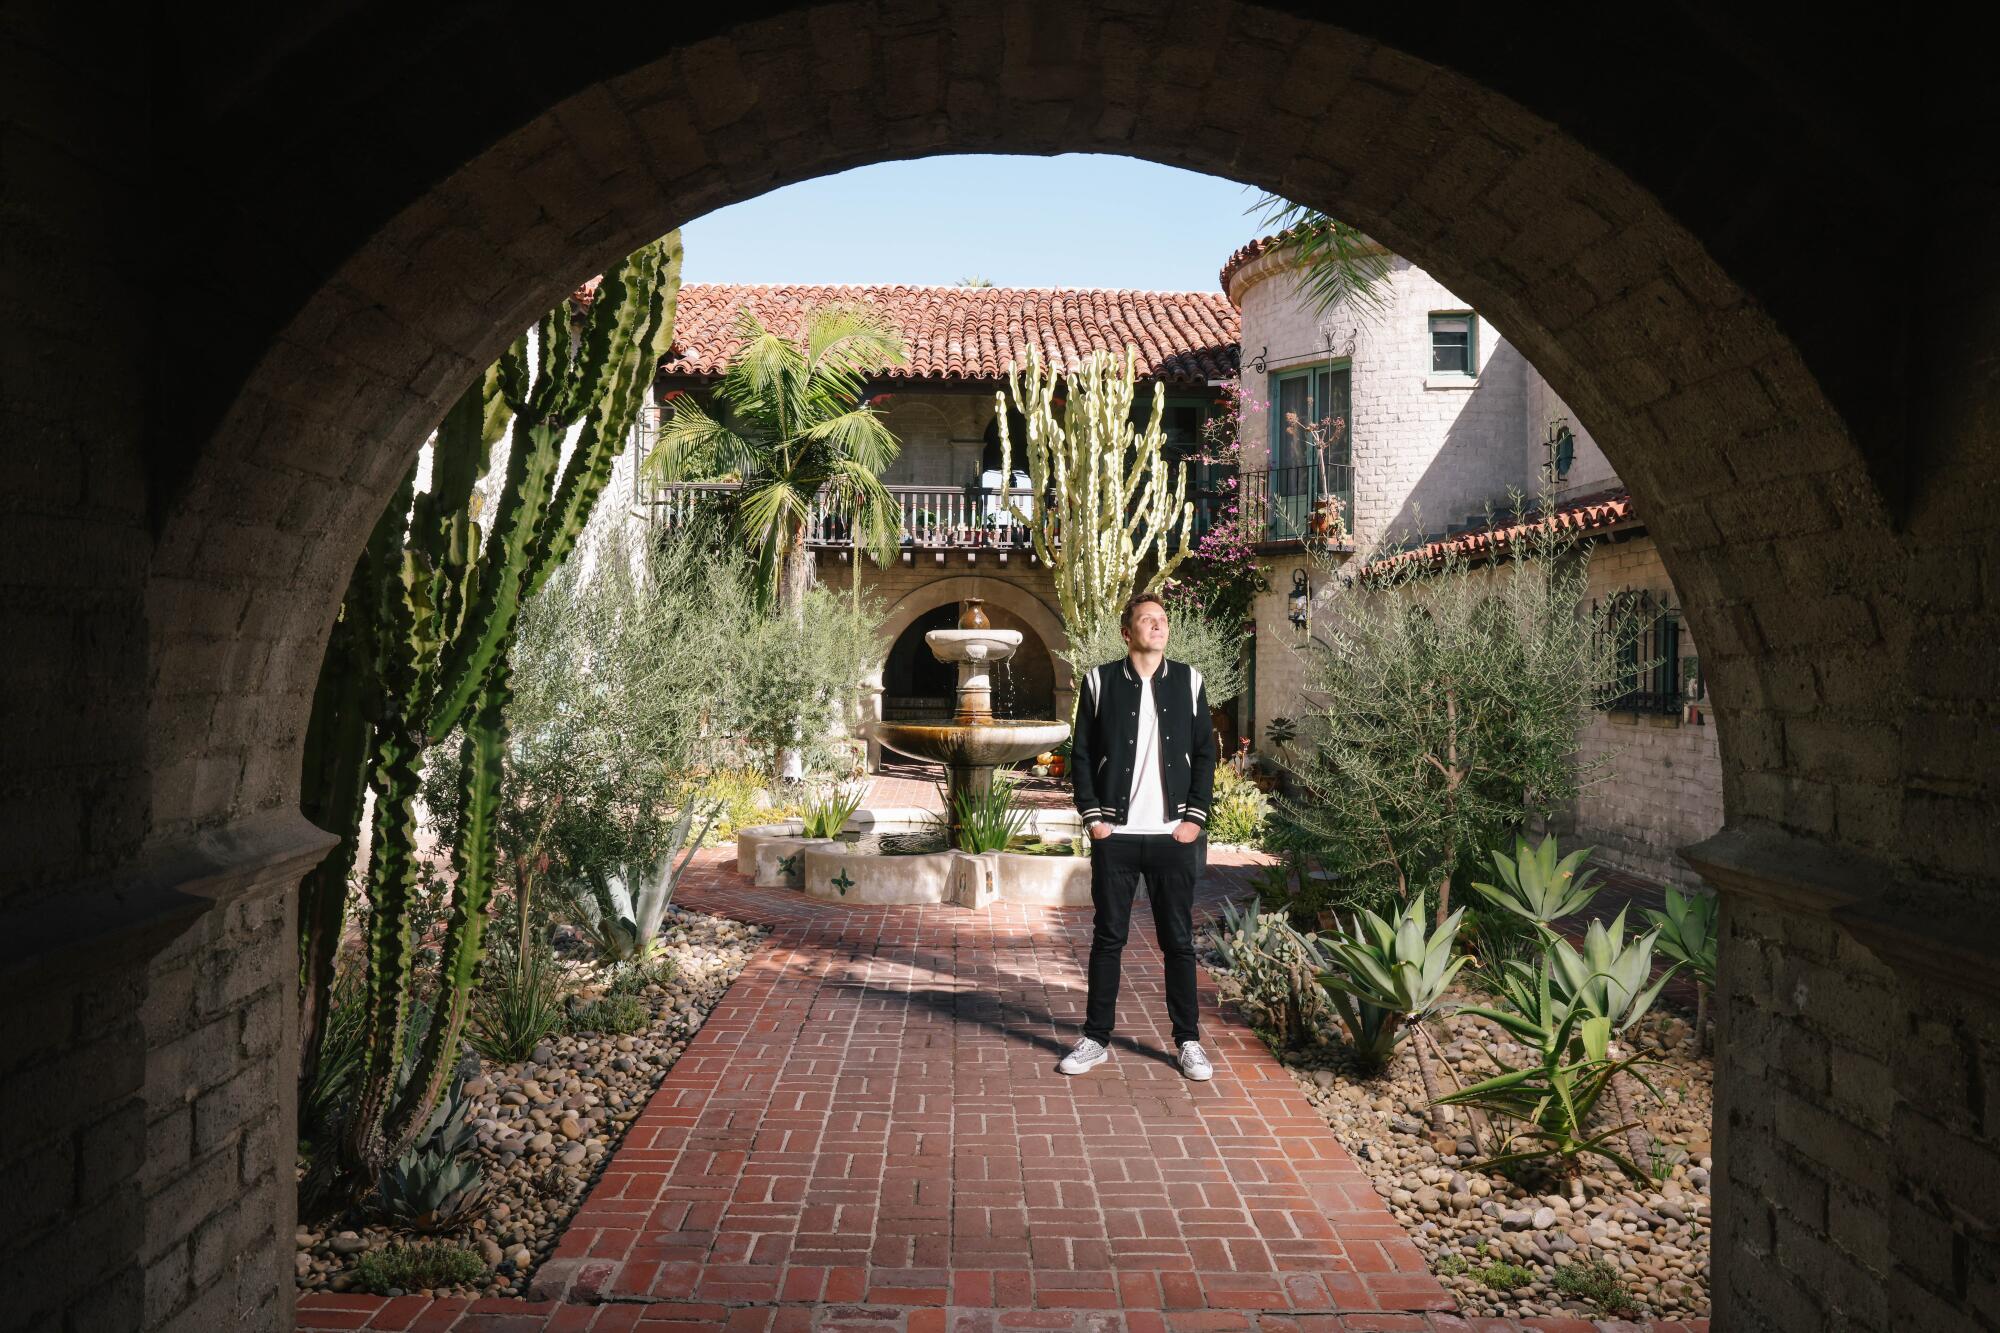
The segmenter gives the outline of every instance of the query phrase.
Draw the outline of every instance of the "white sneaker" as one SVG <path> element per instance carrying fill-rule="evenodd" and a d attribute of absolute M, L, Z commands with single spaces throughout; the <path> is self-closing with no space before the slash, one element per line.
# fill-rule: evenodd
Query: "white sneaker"
<path fill-rule="evenodd" d="M 1213 1078 L 1214 1070 L 1212 1064 L 1198 1041 L 1189 1041 L 1181 1044 L 1179 1060 L 1181 1070 L 1188 1079 L 1195 1081 L 1207 1081 Z"/>
<path fill-rule="evenodd" d="M 1059 1063 L 1058 1070 L 1067 1075 L 1081 1074 L 1106 1061 L 1109 1056 L 1108 1047 L 1090 1038 L 1084 1036 L 1076 1045 Z"/>

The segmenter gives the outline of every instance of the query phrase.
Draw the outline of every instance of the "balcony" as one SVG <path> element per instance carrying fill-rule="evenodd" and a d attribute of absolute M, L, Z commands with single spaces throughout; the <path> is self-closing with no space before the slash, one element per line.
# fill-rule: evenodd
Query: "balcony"
<path fill-rule="evenodd" d="M 1220 484 L 1190 485 L 1189 498 L 1195 508 L 1191 537 L 1197 540 L 1228 516 L 1229 507 L 1240 499 L 1249 543 L 1261 552 L 1283 553 L 1323 539 L 1328 529 L 1329 501 L 1338 501 L 1338 514 L 1352 518 L 1353 472 L 1351 465 L 1307 465 L 1242 473 L 1237 491 Z M 962 486 L 892 484 L 885 487 L 899 508 L 899 543 L 905 551 L 983 550 L 1032 553 L 1032 539 L 1023 521 L 1054 496 L 1037 497 L 1018 489 L 1003 493 Z M 653 523 L 669 532 L 686 524 L 706 507 L 733 506 L 740 482 L 697 482 L 655 485 L 635 480 L 632 504 Z M 844 550 L 852 547 L 850 524 L 833 498 L 822 496 L 812 507 L 805 532 L 809 548 Z M 636 441 L 641 460 L 651 451 L 652 431 L 642 422 Z M 1332 550 L 1353 549 L 1350 537 L 1327 543 Z"/>
<path fill-rule="evenodd" d="M 1016 516 L 1032 517 L 1035 498 L 1018 490 L 1003 494 L 959 487 L 914 485 L 889 485 L 885 487 L 898 506 L 900 546 L 918 550 L 974 549 L 1031 552 L 1030 531 Z M 742 484 L 734 482 L 698 482 L 646 487 L 636 501 L 652 523 L 670 532 L 687 523 L 706 506 L 731 506 Z M 846 549 L 852 546 L 851 525 L 838 503 L 823 495 L 812 506 L 804 533 L 808 547 Z"/>
<path fill-rule="evenodd" d="M 1257 551 L 1284 552 L 1312 545 L 1332 550 L 1353 550 L 1352 519 L 1354 510 L 1353 467 L 1348 464 L 1307 465 L 1245 472 L 1239 478 L 1239 494 L 1245 521 L 1245 534 Z M 1204 527 L 1197 512 L 1197 529 Z"/>

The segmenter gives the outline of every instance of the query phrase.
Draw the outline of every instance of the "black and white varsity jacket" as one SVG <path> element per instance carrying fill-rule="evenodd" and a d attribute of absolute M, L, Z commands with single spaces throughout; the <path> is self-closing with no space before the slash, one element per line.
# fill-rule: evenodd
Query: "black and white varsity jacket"
<path fill-rule="evenodd" d="M 1085 823 L 1101 820 L 1120 826 L 1127 821 L 1136 747 L 1141 682 L 1128 657 L 1093 669 L 1078 682 L 1077 713 L 1070 762 L 1075 805 Z M 1213 727 L 1200 673 L 1188 664 L 1164 658 L 1152 686 L 1157 709 L 1165 813 L 1204 826 L 1209 816 L 1216 754 Z"/>

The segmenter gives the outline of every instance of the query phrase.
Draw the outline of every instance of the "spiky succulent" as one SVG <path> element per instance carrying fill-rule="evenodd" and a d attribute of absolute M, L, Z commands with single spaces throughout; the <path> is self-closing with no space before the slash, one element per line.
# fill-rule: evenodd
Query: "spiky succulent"
<path fill-rule="evenodd" d="M 1513 857 L 1497 850 L 1490 853 L 1498 883 L 1474 882 L 1472 887 L 1495 905 L 1544 926 L 1585 908 L 1597 891 L 1594 871 L 1579 869 L 1595 848 L 1580 848 L 1559 859 L 1557 839 L 1551 834 L 1531 849 L 1525 839 L 1517 837 Z"/>
<path fill-rule="evenodd" d="M 1456 952 L 1456 936 L 1464 909 L 1454 911 L 1432 931 L 1426 929 L 1423 895 L 1413 895 L 1393 922 L 1364 909 L 1351 925 L 1323 934 L 1320 941 L 1336 966 L 1320 975 L 1321 984 L 1332 993 L 1354 1038 L 1357 1051 L 1366 1062 L 1379 1063 L 1391 1056 L 1407 1025 L 1421 1021 L 1440 1005 L 1455 975 L 1470 959 Z"/>
<path fill-rule="evenodd" d="M 442 1098 L 418 1143 L 379 1176 L 373 1208 L 384 1221 L 411 1231 L 430 1234 L 455 1228 L 483 1199 L 489 1186 L 474 1151 L 478 1134 L 471 1117 L 472 1104 L 456 1081 L 446 1097 Z"/>

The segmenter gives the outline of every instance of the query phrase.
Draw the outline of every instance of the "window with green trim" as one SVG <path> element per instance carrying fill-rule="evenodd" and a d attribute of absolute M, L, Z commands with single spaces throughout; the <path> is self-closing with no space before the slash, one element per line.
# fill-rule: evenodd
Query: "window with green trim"
<path fill-rule="evenodd" d="M 1270 409 L 1269 539 L 1295 539 L 1305 533 L 1314 504 L 1327 497 L 1338 499 L 1349 522 L 1352 515 L 1352 449 L 1351 368 L 1345 365 L 1318 365 L 1272 374 L 1269 379 Z"/>
<path fill-rule="evenodd" d="M 1470 377 L 1476 375 L 1477 362 L 1476 335 L 1476 317 L 1469 312 L 1459 313 L 1438 313 L 1430 315 L 1431 360 L 1430 373 L 1436 375 L 1459 375 Z"/>

